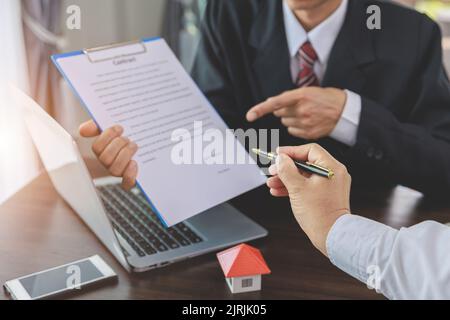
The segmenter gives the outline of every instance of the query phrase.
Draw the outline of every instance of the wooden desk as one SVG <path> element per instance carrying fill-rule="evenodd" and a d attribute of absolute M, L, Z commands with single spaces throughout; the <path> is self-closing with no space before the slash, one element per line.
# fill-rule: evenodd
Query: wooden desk
<path fill-rule="evenodd" d="M 263 278 L 263 290 L 257 293 L 234 295 L 230 294 L 221 270 L 213 253 L 142 274 L 127 274 L 77 216 L 56 193 L 47 175 L 42 175 L 0 207 L 0 283 L 24 275 L 97 254 L 101 255 L 119 275 L 119 282 L 110 286 L 84 292 L 74 297 L 80 299 L 284 299 L 379 299 L 383 298 L 363 285 L 332 266 L 329 261 L 314 249 L 294 220 L 286 200 L 272 199 L 265 188 L 247 194 L 232 202 L 249 216 L 269 230 L 269 236 L 252 244 L 261 249 L 274 274 Z M 352 202 L 353 211 L 364 216 L 394 225 L 410 225 L 422 220 L 433 219 L 442 222 L 450 222 L 450 210 L 439 206 L 429 206 L 424 200 L 415 208 L 416 196 L 399 192 L 394 203 L 388 201 L 389 193 L 375 195 L 355 193 Z M 103 171 L 96 164 L 89 162 L 89 166 L 95 176 L 101 176 Z M 0 299 L 7 299 L 6 295 L 1 290 Z"/>

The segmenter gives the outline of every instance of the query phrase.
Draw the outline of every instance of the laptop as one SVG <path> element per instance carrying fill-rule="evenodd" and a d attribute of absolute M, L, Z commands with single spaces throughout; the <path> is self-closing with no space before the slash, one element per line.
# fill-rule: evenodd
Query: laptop
<path fill-rule="evenodd" d="M 244 215 L 227 202 L 170 228 L 164 227 L 139 189 L 135 188 L 130 192 L 125 191 L 120 187 L 121 179 L 109 177 L 92 180 L 73 137 L 65 130 L 36 103 L 17 89 L 14 89 L 17 102 L 22 109 L 26 125 L 54 186 L 61 196 L 73 209 L 128 272 L 143 272 L 179 261 L 222 249 L 227 247 L 265 237 L 268 233 L 265 229 Z"/>

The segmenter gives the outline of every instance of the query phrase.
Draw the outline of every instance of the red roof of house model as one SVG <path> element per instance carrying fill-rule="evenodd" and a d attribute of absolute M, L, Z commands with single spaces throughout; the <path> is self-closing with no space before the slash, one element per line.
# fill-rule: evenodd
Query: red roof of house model
<path fill-rule="evenodd" d="M 245 244 L 240 245 L 226 250 L 217 254 L 217 257 L 224 273 L 227 278 L 241 277 L 248 276 L 270 274 L 271 272 L 266 263 L 260 251 L 257 249 Z"/>

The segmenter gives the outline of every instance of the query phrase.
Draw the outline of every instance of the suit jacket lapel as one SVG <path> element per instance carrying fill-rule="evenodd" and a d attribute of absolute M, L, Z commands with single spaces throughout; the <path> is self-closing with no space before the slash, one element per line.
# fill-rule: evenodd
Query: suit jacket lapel
<path fill-rule="evenodd" d="M 285 33 L 282 6 L 282 1 L 278 1 L 271 0 L 269 1 L 264 1 L 259 15 L 255 20 L 252 27 L 249 38 L 249 45 L 255 49 L 255 56 L 253 64 L 253 69 L 259 89 L 260 101 L 270 97 L 275 96 L 285 91 L 295 88 L 292 80 L 290 68 L 290 57 Z"/>
<path fill-rule="evenodd" d="M 326 73 L 322 82 L 322 87 L 335 87 L 343 89 L 348 89 L 357 93 L 360 93 L 364 86 L 366 78 L 364 74 L 364 69 L 370 66 L 376 59 L 372 35 L 375 31 L 371 31 L 367 28 L 366 23 L 367 16 L 365 6 L 358 0 L 350 0 L 346 19 L 333 48 L 328 63 Z"/>

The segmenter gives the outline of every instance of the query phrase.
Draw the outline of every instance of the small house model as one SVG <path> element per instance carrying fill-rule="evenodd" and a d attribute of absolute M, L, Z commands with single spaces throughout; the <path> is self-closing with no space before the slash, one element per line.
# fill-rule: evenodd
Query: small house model
<path fill-rule="evenodd" d="M 226 278 L 226 281 L 232 293 L 241 293 L 261 290 L 261 283 L 262 275 L 270 274 L 271 272 L 266 263 L 260 251 L 257 249 L 245 244 L 242 244 L 224 251 L 217 254 L 218 259 Z"/>

